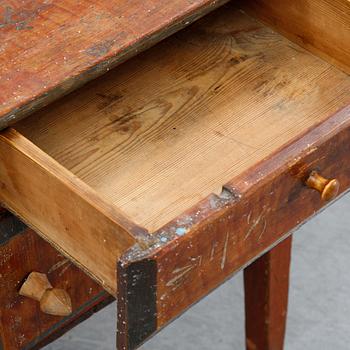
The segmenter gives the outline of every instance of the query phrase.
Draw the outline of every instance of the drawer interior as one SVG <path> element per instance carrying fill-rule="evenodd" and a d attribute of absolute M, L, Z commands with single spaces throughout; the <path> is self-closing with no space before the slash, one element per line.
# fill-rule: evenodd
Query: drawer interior
<path fill-rule="evenodd" d="M 223 185 L 325 119 L 350 102 L 350 80 L 349 75 L 311 54 L 231 5 L 215 12 L 73 93 L 16 124 L 14 128 L 46 153 L 96 191 L 102 199 L 121 210 L 130 220 L 152 233 L 211 193 L 220 193 Z"/>

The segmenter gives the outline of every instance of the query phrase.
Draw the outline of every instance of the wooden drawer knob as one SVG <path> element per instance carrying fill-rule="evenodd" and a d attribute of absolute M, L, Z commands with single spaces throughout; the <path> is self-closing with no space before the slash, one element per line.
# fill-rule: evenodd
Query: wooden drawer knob
<path fill-rule="evenodd" d="M 72 313 L 72 308 L 71 301 L 70 297 L 66 291 L 62 289 L 53 288 L 46 275 L 42 273 L 32 272 L 27 278 L 23 284 L 19 292 L 20 295 L 28 297 L 37 301 L 39 301 L 41 311 L 47 314 L 58 316 L 67 316 Z"/>
<path fill-rule="evenodd" d="M 327 179 L 318 174 L 316 171 L 312 171 L 307 180 L 306 181 L 306 185 L 311 188 L 316 189 L 321 195 L 322 200 L 327 201 L 334 199 L 337 195 L 339 190 L 339 185 L 340 187 L 339 181 L 336 179 Z"/>

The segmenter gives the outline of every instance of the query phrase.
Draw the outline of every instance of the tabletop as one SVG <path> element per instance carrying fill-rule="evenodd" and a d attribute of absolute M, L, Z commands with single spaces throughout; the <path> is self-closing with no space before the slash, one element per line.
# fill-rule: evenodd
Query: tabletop
<path fill-rule="evenodd" d="M 0 98 L 0 129 L 5 127 L 92 79 L 104 73 L 114 66 L 192 22 L 226 1 L 222 0 L 176 0 L 166 3 L 159 0 L 146 0 L 141 2 L 136 0 L 100 0 L 92 2 L 87 0 L 74 1 L 70 0 L 57 1 L 53 0 L 7 0 L 0 3 L 0 79 L 1 83 Z"/>

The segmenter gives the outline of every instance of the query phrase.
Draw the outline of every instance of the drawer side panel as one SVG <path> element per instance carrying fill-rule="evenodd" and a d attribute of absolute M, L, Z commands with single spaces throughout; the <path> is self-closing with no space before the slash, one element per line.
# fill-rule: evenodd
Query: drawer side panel
<path fill-rule="evenodd" d="M 132 225 L 115 210 L 104 205 L 94 193 L 80 181 L 20 134 L 12 130 L 5 130 L 0 137 L 0 199 L 3 205 L 11 210 L 84 270 L 90 274 L 112 294 L 116 294 L 115 265 L 117 260 L 136 240 L 127 229 L 132 229 Z"/>

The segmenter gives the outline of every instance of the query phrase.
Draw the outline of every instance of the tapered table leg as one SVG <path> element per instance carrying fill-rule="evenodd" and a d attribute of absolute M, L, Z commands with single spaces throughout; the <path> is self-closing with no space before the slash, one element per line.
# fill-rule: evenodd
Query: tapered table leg
<path fill-rule="evenodd" d="M 247 350 L 282 350 L 283 348 L 286 324 L 288 301 L 289 273 L 292 241 L 291 236 L 254 262 L 244 270 L 245 302 L 246 326 L 246 346 Z"/>

